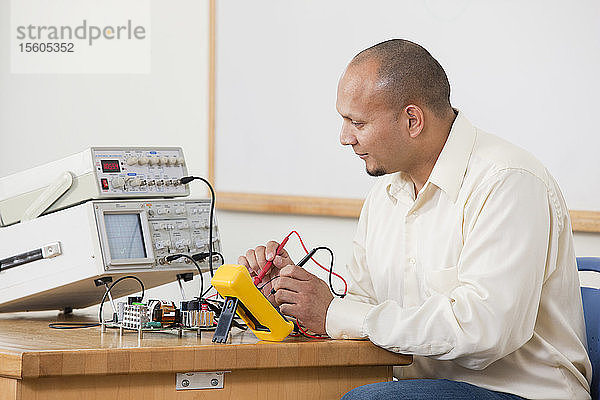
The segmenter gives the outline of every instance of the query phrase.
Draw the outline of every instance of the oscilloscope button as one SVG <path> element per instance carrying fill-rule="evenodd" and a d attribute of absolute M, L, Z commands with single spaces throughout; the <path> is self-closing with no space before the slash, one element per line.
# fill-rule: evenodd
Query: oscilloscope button
<path fill-rule="evenodd" d="M 137 178 L 133 178 L 128 181 L 128 182 L 131 187 L 137 187 L 141 185 L 141 179 Z"/>
<path fill-rule="evenodd" d="M 112 179 L 111 178 L 111 183 L 114 188 L 120 189 L 124 188 L 125 184 L 125 180 L 121 177 L 116 177 Z"/>

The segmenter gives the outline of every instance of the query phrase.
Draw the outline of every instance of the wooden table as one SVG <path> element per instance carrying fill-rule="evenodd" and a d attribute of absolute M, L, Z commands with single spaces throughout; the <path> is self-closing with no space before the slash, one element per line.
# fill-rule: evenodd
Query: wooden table
<path fill-rule="evenodd" d="M 172 333 L 145 333 L 140 342 L 136 333 L 131 331 L 120 337 L 118 329 L 110 329 L 103 333 L 100 327 L 72 330 L 49 329 L 48 322 L 60 320 L 86 320 L 80 315 L 58 318 L 56 312 L 35 313 L 0 314 L 0 399 L 70 400 L 197 399 L 339 399 L 346 391 L 363 384 L 392 380 L 392 365 L 408 365 L 412 357 L 385 351 L 366 341 L 344 340 L 314 340 L 290 337 L 281 343 L 261 342 L 251 333 L 233 329 L 230 344 L 212 344 L 212 332 L 206 332 L 199 338 L 195 332 L 185 332 L 181 338 Z M 224 389 L 176 390 L 176 374 L 183 372 L 204 372 L 225 370 Z"/>

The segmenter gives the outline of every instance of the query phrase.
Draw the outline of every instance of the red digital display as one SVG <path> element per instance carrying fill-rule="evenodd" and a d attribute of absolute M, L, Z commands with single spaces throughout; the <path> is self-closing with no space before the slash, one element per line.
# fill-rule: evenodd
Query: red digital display
<path fill-rule="evenodd" d="M 102 170 L 103 173 L 118 172 L 120 172 L 120 165 L 118 160 L 101 160 Z"/>

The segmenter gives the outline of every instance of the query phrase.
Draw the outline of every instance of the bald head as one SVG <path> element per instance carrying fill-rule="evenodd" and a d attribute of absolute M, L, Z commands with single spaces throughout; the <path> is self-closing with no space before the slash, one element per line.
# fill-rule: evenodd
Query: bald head
<path fill-rule="evenodd" d="M 444 118 L 452 113 L 450 102 L 450 87 L 447 76 L 440 64 L 433 58 L 429 52 L 422 47 L 410 41 L 401 39 L 393 39 L 375 45 L 362 51 L 354 57 L 349 66 L 357 66 L 367 61 L 372 62 L 377 62 L 377 87 L 382 90 L 391 106 L 399 109 L 409 104 L 414 104 L 428 108 L 439 118 Z"/>

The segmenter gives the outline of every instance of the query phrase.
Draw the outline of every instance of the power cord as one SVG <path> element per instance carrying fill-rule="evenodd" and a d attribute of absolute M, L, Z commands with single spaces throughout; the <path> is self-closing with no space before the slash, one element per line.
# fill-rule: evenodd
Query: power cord
<path fill-rule="evenodd" d="M 53 329 L 77 329 L 95 327 L 102 325 L 100 323 L 82 322 L 58 322 L 54 323 L 50 323 L 48 326 Z"/>
<path fill-rule="evenodd" d="M 190 176 L 180 178 L 180 183 L 183 185 L 187 184 L 194 180 L 200 180 L 204 182 L 208 187 L 211 193 L 211 198 L 209 218 L 209 269 L 212 278 L 213 274 L 214 276 L 212 254 L 213 256 L 213 239 L 212 241 L 213 233 L 213 221 L 214 217 L 215 197 L 215 193 L 213 188 L 211 184 L 205 179 L 201 177 Z"/>
<path fill-rule="evenodd" d="M 173 254 L 175 255 L 170 255 L 166 257 L 166 261 L 170 263 L 171 262 L 179 258 L 185 258 L 190 260 L 194 264 L 198 271 L 200 279 L 200 288 L 199 293 L 200 299 L 202 299 L 203 289 L 204 286 L 203 275 L 200 267 L 196 261 L 193 256 L 190 256 L 186 254 Z"/>
<path fill-rule="evenodd" d="M 195 260 L 201 262 L 205 260 L 209 255 L 209 253 L 205 252 L 201 252 L 203 253 L 198 253 L 191 256 L 195 259 Z M 224 257 L 221 253 L 214 251 L 213 250 L 213 255 L 216 255 L 220 257 L 222 266 L 225 262 Z M 201 294 L 200 298 L 204 298 L 213 287 L 212 285 L 209 285 L 208 289 L 202 293 Z"/>
<path fill-rule="evenodd" d="M 203 252 L 201 253 L 197 253 L 192 255 L 192 256 L 196 261 L 203 262 L 209 255 L 209 253 L 207 252 Z M 224 257 L 220 252 L 214 251 L 213 250 L 213 255 L 216 255 L 220 257 L 221 261 L 221 265 L 225 263 L 224 258 Z"/>
<path fill-rule="evenodd" d="M 99 315 L 99 323 L 104 324 L 102 311 L 103 309 L 103 305 L 108 295 L 114 286 L 118 283 L 126 279 L 134 279 L 140 284 L 141 288 L 141 299 L 143 300 L 145 292 L 145 288 L 142 281 L 138 278 L 132 275 L 128 275 L 121 277 L 114 281 L 106 290 L 103 296 L 100 304 Z"/>

